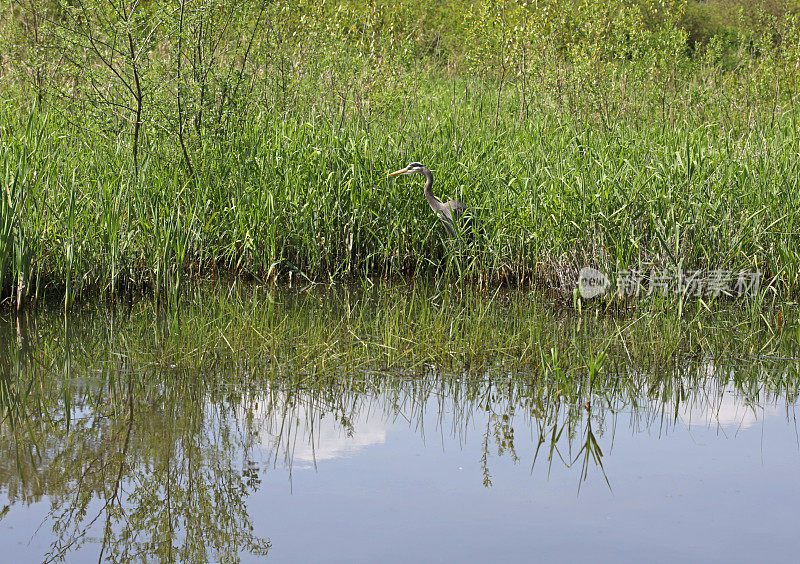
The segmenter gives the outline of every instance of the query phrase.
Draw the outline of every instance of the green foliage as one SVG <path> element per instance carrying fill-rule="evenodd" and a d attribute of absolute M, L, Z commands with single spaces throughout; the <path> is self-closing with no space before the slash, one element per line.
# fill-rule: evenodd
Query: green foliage
<path fill-rule="evenodd" d="M 445 2 L 167 2 L 118 5 L 98 1 L 63 4 L 42 1 L 6 9 L 3 73 L 11 95 L 0 109 L 5 191 L 2 244 L 7 248 L 0 287 L 16 304 L 46 292 L 66 295 L 66 305 L 88 292 L 112 295 L 141 288 L 174 303 L 188 277 L 225 271 L 255 277 L 434 276 L 568 287 L 580 266 L 589 264 L 611 271 L 626 268 L 761 269 L 771 290 L 787 297 L 798 292 L 796 102 L 800 28 L 790 8 L 756 19 L 739 17 L 726 33 L 694 41 L 686 23 L 697 6 L 679 1 Z M 385 174 L 415 158 L 435 168 L 437 194 L 462 200 L 482 215 L 482 238 L 466 249 L 445 237 L 412 180 L 385 180 Z"/>

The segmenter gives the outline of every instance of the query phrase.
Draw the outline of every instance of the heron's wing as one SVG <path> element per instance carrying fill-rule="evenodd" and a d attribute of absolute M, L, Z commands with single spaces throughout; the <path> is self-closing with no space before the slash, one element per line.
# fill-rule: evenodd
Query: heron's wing
<path fill-rule="evenodd" d="M 447 211 L 447 215 L 450 222 L 444 221 L 451 233 L 461 232 L 469 237 L 476 226 L 476 218 L 472 210 L 457 200 L 452 200 L 444 204 Z"/>
<path fill-rule="evenodd" d="M 461 218 L 464 214 L 470 211 L 464 204 L 459 201 L 455 200 L 450 200 L 445 204 L 447 211 L 451 211 L 454 218 L 457 219 Z"/>

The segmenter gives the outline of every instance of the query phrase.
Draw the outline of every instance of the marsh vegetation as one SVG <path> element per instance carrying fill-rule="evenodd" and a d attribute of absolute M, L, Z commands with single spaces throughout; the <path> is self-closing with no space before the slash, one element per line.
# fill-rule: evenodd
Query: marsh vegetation
<path fill-rule="evenodd" d="M 488 286 L 501 282 L 570 291 L 579 267 L 592 266 L 609 273 L 627 269 L 662 272 L 689 269 L 763 272 L 765 290 L 783 298 L 797 296 L 800 273 L 798 211 L 797 70 L 800 34 L 792 3 L 682 2 L 452 2 L 439 3 L 197 2 L 123 3 L 38 1 L 3 5 L 1 134 L 0 285 L 5 297 L 18 304 L 50 294 L 71 303 L 78 296 L 105 296 L 141 290 L 173 301 L 188 280 L 228 273 L 255 279 L 454 278 Z M 413 181 L 387 183 L 387 172 L 419 159 L 435 169 L 438 195 L 461 200 L 481 216 L 486 240 L 464 252 L 452 248 Z"/>
<path fill-rule="evenodd" d="M 0 537 L 31 529 L 28 546 L 3 541 L 11 555 L 69 561 L 78 554 L 107 560 L 233 561 L 272 552 L 296 560 L 317 549 L 320 561 L 363 547 L 364 561 L 392 555 L 408 561 L 434 547 L 448 560 L 513 554 L 528 560 L 532 533 L 562 561 L 575 546 L 558 530 L 599 530 L 586 516 L 615 506 L 633 526 L 651 522 L 664 538 L 726 541 L 703 555 L 788 559 L 796 521 L 780 511 L 800 501 L 796 478 L 797 455 L 795 409 L 800 391 L 800 173 L 798 85 L 800 23 L 795 2 L 584 0 L 519 2 L 471 1 L 127 2 L 34 0 L 0 4 L 0 474 Z M 387 174 L 416 160 L 434 169 L 437 196 L 466 203 L 481 227 L 472 240 L 450 236 L 426 204 L 419 178 L 388 180 Z M 759 273 L 759 291 L 740 295 L 652 291 L 654 278 L 676 280 L 687 273 Z M 582 266 L 607 274 L 640 272 L 647 292 L 584 301 L 575 287 Z M 693 501 L 663 502 L 689 474 Z M 431 427 L 447 450 L 435 464 L 425 444 Z M 691 521 L 698 499 L 715 502 L 712 519 Z M 691 441 L 659 455 L 660 448 L 688 428 Z M 630 546 L 616 527 L 593 540 Z M 719 465 L 711 450 L 737 444 Z M 626 492 L 649 497 L 645 514 Z M 763 443 L 766 435 L 779 446 L 777 461 Z M 755 529 L 772 543 L 745 542 Z M 738 496 L 742 489 L 760 501 L 745 505 Z M 705 527 L 724 520 L 725 531 Z"/>

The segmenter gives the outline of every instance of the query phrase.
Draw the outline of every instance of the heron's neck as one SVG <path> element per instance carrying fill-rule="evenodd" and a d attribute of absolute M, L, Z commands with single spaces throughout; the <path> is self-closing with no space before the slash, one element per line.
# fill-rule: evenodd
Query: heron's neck
<path fill-rule="evenodd" d="M 424 187 L 424 195 L 430 206 L 434 211 L 441 209 L 441 203 L 434 195 L 432 191 L 433 181 L 433 176 L 431 172 L 427 167 L 423 167 L 422 172 L 425 177 L 426 181 Z"/>

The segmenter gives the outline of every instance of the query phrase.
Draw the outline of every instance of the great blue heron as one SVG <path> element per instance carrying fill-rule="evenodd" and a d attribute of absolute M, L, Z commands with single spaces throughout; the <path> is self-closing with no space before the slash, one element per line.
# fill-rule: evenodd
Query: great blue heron
<path fill-rule="evenodd" d="M 473 217 L 471 211 L 461 201 L 453 200 L 443 202 L 436 198 L 432 192 L 433 176 L 430 170 L 420 162 L 411 162 L 408 166 L 389 174 L 389 176 L 416 174 L 422 174 L 426 180 L 424 187 L 424 195 L 431 208 L 443 223 L 450 234 L 454 235 L 460 231 L 471 235 Z"/>

